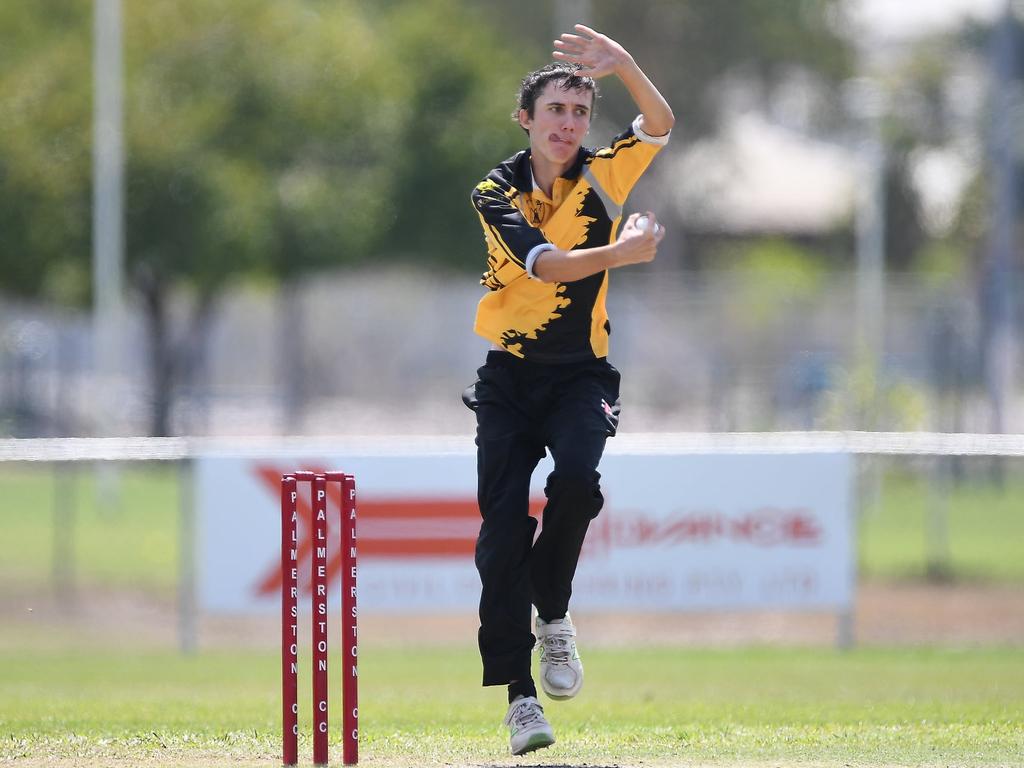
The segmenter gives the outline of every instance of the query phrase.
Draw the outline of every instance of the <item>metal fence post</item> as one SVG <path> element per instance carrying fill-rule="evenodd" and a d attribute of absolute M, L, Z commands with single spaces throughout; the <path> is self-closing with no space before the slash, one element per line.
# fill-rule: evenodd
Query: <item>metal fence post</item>
<path fill-rule="evenodd" d="M 195 594 L 196 577 L 195 566 L 196 533 L 195 518 L 195 502 L 192 459 L 186 458 L 179 462 L 178 467 L 179 524 L 178 622 L 179 648 L 182 654 L 194 654 L 198 647 L 198 621 Z"/>
<path fill-rule="evenodd" d="M 70 611 L 74 609 L 76 601 L 75 535 L 77 508 L 77 470 L 75 465 L 57 461 L 53 466 L 53 498 L 52 581 L 55 598 L 63 610 Z"/>

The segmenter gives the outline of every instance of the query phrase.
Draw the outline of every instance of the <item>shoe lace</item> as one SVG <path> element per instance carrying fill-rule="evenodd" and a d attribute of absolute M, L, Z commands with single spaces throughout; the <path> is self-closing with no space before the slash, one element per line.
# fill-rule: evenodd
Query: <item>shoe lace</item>
<path fill-rule="evenodd" d="M 546 661 L 551 664 L 568 664 L 572 655 L 573 647 L 572 635 L 568 634 L 563 635 L 549 635 L 538 640 L 537 645 L 539 647 L 543 646 Z"/>
<path fill-rule="evenodd" d="M 509 715 L 508 723 L 516 725 L 519 728 L 525 728 L 543 721 L 543 711 L 541 707 L 534 702 L 524 700 L 517 706 L 513 708 Z"/>

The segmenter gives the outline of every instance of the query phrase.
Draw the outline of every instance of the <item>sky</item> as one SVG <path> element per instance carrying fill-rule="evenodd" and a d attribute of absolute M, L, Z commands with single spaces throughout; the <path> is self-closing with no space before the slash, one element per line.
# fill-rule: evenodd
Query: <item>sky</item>
<path fill-rule="evenodd" d="M 854 0 L 855 18 L 868 32 L 884 37 L 903 37 L 933 31 L 952 26 L 965 18 L 992 19 L 1006 6 L 1006 0 Z"/>

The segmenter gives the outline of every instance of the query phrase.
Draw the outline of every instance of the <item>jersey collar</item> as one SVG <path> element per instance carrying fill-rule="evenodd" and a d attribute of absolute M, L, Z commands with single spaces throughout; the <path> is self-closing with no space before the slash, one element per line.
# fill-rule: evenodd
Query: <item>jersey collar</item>
<path fill-rule="evenodd" d="M 531 152 L 528 147 L 521 153 L 519 161 L 516 165 L 514 173 L 514 183 L 517 189 L 522 190 L 530 189 L 532 191 L 537 189 L 533 175 L 532 166 L 530 160 Z M 584 147 L 580 147 L 575 161 L 560 177 L 571 180 L 579 178 L 582 173 L 586 160 L 592 152 Z"/>

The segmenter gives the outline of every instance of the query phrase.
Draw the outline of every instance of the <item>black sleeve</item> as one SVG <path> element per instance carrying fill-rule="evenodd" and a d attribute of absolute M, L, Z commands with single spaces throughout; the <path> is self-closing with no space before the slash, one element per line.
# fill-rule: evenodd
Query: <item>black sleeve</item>
<path fill-rule="evenodd" d="M 524 266 L 528 254 L 534 247 L 548 242 L 540 230 L 531 226 L 513 202 L 519 191 L 511 185 L 505 167 L 499 167 L 490 173 L 473 191 L 471 198 L 474 206 L 479 215 L 489 245 L 498 249 L 520 266 Z"/>

